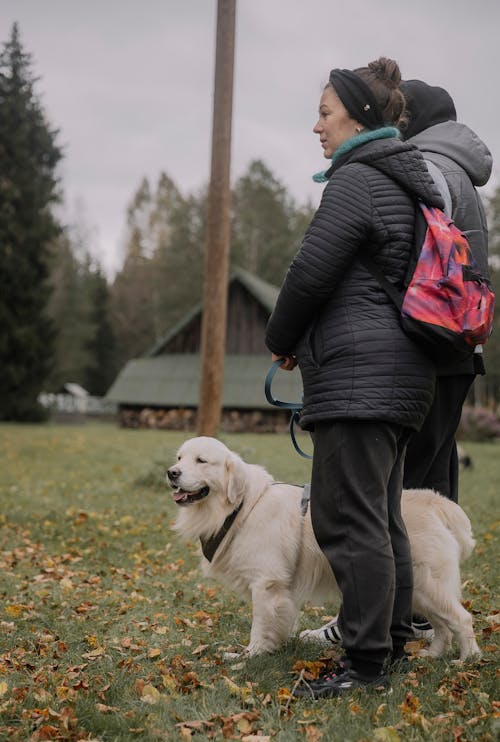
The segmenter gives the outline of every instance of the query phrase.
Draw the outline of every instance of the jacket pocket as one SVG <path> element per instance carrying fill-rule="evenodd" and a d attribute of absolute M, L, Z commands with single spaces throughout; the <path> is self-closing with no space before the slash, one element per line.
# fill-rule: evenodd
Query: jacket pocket
<path fill-rule="evenodd" d="M 297 349 L 297 357 L 300 363 L 301 359 L 305 361 L 316 368 L 320 367 L 323 355 L 323 351 L 321 333 L 318 320 L 314 320 L 308 327 Z"/>

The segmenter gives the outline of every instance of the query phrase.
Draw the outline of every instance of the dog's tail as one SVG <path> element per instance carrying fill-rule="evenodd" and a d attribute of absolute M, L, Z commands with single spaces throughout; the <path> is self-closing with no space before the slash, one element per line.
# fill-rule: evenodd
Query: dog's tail
<path fill-rule="evenodd" d="M 445 497 L 439 496 L 433 504 L 438 511 L 445 525 L 455 538 L 459 546 L 460 552 L 460 561 L 468 558 L 471 554 L 475 546 L 475 541 L 473 537 L 471 523 L 465 511 L 457 504 Z"/>

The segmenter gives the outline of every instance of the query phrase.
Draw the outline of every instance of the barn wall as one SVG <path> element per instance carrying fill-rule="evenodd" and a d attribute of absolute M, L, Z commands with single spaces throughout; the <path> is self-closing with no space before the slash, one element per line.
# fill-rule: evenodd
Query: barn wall
<path fill-rule="evenodd" d="M 240 283 L 235 282 L 230 286 L 228 300 L 228 313 L 226 343 L 226 353 L 235 355 L 248 354 L 268 354 L 264 341 L 265 328 L 269 314 Z M 162 350 L 162 354 L 175 353 L 199 353 L 201 341 L 201 315 L 198 315 L 174 337 L 169 342 Z"/>

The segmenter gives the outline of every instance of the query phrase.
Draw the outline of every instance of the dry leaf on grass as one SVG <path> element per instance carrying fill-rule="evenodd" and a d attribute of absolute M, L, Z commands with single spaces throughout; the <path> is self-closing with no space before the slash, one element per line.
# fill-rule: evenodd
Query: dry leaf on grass
<path fill-rule="evenodd" d="M 153 704 L 157 703 L 161 695 L 159 691 L 152 685 L 146 684 L 142 689 L 141 700 L 146 703 Z"/>
<path fill-rule="evenodd" d="M 378 742 L 400 742 L 401 738 L 397 731 L 394 727 L 380 727 L 375 729 L 373 733 L 373 738 Z"/>

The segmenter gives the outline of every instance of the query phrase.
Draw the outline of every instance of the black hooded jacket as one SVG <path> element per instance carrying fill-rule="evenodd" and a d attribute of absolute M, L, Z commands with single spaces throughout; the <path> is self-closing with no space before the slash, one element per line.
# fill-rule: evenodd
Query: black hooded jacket
<path fill-rule="evenodd" d="M 364 143 L 342 156 L 333 166 L 319 207 L 306 233 L 301 246 L 288 271 L 267 327 L 266 344 L 275 354 L 296 355 L 303 379 L 304 393 L 301 427 L 312 429 L 317 421 L 333 419 L 380 420 L 419 430 L 432 402 L 434 387 L 434 366 L 401 328 L 397 310 L 383 289 L 358 260 L 362 253 L 369 252 L 388 279 L 401 288 L 413 243 L 416 196 L 432 206 L 444 206 L 420 153 L 413 145 L 391 138 Z"/>

